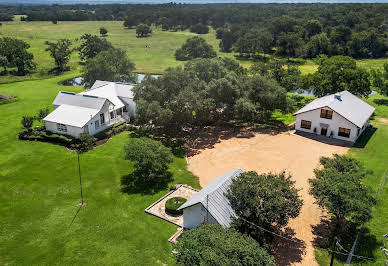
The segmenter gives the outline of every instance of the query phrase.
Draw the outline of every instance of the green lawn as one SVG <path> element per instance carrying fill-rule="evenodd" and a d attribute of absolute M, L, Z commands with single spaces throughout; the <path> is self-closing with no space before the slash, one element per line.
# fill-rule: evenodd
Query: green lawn
<path fill-rule="evenodd" d="M 81 155 L 84 195 L 87 205 L 81 209 L 71 225 L 73 218 L 77 212 L 80 199 L 79 184 L 76 153 L 68 150 L 61 146 L 38 142 L 19 141 L 16 136 L 21 129 L 20 120 L 23 115 L 35 115 L 39 109 L 49 106 L 57 93 L 62 88 L 56 83 L 70 75 L 45 80 L 20 82 L 0 85 L 0 93 L 18 96 L 20 101 L 0 106 L 0 203 L 0 264 L 36 265 L 70 265 L 89 264 L 104 265 L 121 264 L 141 265 L 174 264 L 174 259 L 171 254 L 172 246 L 166 241 L 176 230 L 176 226 L 145 213 L 144 209 L 167 192 L 167 189 L 154 195 L 128 194 L 120 192 L 120 178 L 132 171 L 132 164 L 123 159 L 123 146 L 129 133 L 123 133 L 114 137 L 105 144 Z M 186 161 L 182 158 L 176 158 L 171 166 L 174 177 L 174 183 L 185 183 L 199 188 L 198 180 L 186 168 Z M 65 90 L 79 91 L 79 88 L 70 87 Z"/>
<path fill-rule="evenodd" d="M 364 135 L 364 138 L 359 141 L 360 146 L 361 146 L 366 139 L 370 138 L 365 147 L 356 147 L 352 147 L 349 153 L 363 163 L 367 169 L 373 170 L 373 174 L 364 180 L 364 184 L 370 187 L 376 192 L 384 175 L 388 169 L 388 125 L 387 121 L 382 121 L 381 118 L 388 118 L 388 97 L 384 97 L 379 95 L 373 95 L 367 101 L 376 108 L 375 116 L 372 123 L 377 129 L 372 136 Z M 366 224 L 367 232 L 361 239 L 355 254 L 368 257 L 374 257 L 380 259 L 385 258 L 381 250 L 383 235 L 388 233 L 388 182 L 386 182 L 377 205 L 373 210 L 372 219 Z M 326 251 L 316 250 L 317 259 L 320 265 L 328 265 L 329 261 L 329 255 Z M 361 260 L 354 259 L 352 265 L 383 265 L 382 261 L 376 262 L 365 262 Z M 343 265 L 346 257 L 339 255 L 340 260 L 336 260 L 335 265 Z M 355 234 L 351 239 L 349 249 L 356 236 Z"/>

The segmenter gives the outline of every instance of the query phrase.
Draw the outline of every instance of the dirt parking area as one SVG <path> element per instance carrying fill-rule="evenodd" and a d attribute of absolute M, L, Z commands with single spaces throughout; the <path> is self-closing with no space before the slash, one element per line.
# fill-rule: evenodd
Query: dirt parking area
<path fill-rule="evenodd" d="M 289 236 L 300 242 L 300 246 L 292 242 L 279 244 L 274 253 L 278 265 L 317 265 L 312 244 L 314 237 L 312 228 L 320 223 L 322 212 L 314 202 L 314 198 L 308 194 L 309 185 L 308 180 L 314 176 L 313 171 L 319 164 L 319 157 L 324 156 L 330 156 L 335 153 L 342 154 L 347 152 L 349 148 L 345 147 L 332 145 L 293 134 L 289 131 L 281 132 L 267 131 L 245 134 L 235 133 L 228 137 L 222 137 L 218 140 L 214 141 L 217 137 L 213 134 L 212 138 L 214 142 L 210 145 L 203 145 L 203 149 L 197 148 L 188 159 L 188 169 L 199 178 L 202 187 L 208 184 L 212 179 L 221 174 L 236 168 L 241 168 L 245 171 L 253 170 L 260 173 L 285 171 L 291 174 L 296 183 L 296 187 L 300 189 L 299 193 L 304 202 L 300 215 L 296 218 L 290 221 L 288 231 Z M 201 142 L 200 138 L 192 141 L 192 144 Z"/>

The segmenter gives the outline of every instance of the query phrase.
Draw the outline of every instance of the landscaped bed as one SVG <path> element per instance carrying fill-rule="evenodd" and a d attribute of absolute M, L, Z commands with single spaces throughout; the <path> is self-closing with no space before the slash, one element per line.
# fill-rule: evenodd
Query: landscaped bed
<path fill-rule="evenodd" d="M 22 140 L 36 141 L 47 142 L 62 145 L 70 149 L 80 149 L 81 144 L 81 140 L 75 138 L 71 136 L 65 135 L 61 135 L 53 133 L 49 131 L 45 130 L 45 127 L 36 127 L 33 129 L 25 130 L 19 133 L 19 139 Z M 105 143 L 113 136 L 121 132 L 129 130 L 131 127 L 127 125 L 125 121 L 123 121 L 116 124 L 111 128 L 105 130 L 101 132 L 90 138 L 90 145 L 89 145 L 83 149 L 88 150 L 94 147 L 101 145 Z"/>
<path fill-rule="evenodd" d="M 173 197 L 166 201 L 165 206 L 165 210 L 167 214 L 172 215 L 181 215 L 183 214 L 183 210 L 178 210 L 180 206 L 184 204 L 187 200 L 187 199 L 180 197 Z"/>
<path fill-rule="evenodd" d="M 0 105 L 5 104 L 11 103 L 17 101 L 18 99 L 18 98 L 8 95 L 0 94 Z"/>

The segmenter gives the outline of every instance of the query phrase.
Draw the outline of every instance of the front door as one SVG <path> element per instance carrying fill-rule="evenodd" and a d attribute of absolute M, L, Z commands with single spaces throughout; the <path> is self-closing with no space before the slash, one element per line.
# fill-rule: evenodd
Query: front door
<path fill-rule="evenodd" d="M 321 130 L 321 135 L 322 135 L 326 136 L 327 134 L 327 127 L 322 127 Z"/>

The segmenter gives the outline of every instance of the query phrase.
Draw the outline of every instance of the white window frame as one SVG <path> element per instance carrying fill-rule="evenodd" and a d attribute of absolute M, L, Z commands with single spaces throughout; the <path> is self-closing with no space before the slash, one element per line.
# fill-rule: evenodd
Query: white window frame
<path fill-rule="evenodd" d="M 57 130 L 61 132 L 67 132 L 67 126 L 64 124 L 58 123 L 56 124 L 57 126 Z"/>
<path fill-rule="evenodd" d="M 307 120 L 303 120 L 303 118 L 300 122 L 300 126 L 301 128 L 311 130 L 312 124 L 312 122 Z M 303 125 L 307 123 L 310 123 L 310 125 L 311 126 L 307 127 Z"/>
<path fill-rule="evenodd" d="M 339 127 L 338 132 L 338 136 L 341 137 L 346 138 L 350 138 L 351 133 L 351 129 Z M 341 130 L 344 131 L 349 131 L 348 135 L 346 136 L 343 131 L 342 133 Z"/>
<path fill-rule="evenodd" d="M 96 120 L 95 123 L 95 129 L 97 130 L 100 126 L 99 120 Z"/>

